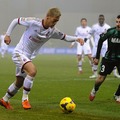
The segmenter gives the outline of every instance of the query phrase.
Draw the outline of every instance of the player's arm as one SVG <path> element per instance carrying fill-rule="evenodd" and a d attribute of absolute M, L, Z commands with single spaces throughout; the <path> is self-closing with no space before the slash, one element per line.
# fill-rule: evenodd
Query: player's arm
<path fill-rule="evenodd" d="M 105 33 L 107 34 L 101 34 L 100 37 L 98 44 L 96 55 L 95 60 L 94 58 L 94 63 L 97 64 L 99 63 L 100 55 L 101 50 L 103 43 L 108 37 L 108 34 L 110 33 Z"/>
<path fill-rule="evenodd" d="M 4 40 L 7 45 L 9 45 L 11 41 L 11 40 L 10 36 L 13 30 L 16 26 L 18 23 L 18 19 L 17 18 L 13 20 L 9 26 L 6 33 Z"/>
<path fill-rule="evenodd" d="M 62 39 L 65 41 L 70 42 L 76 42 L 76 41 L 80 43 L 82 46 L 84 44 L 84 40 L 81 38 L 75 36 L 65 35 L 66 36 Z"/>
<path fill-rule="evenodd" d="M 54 33 L 52 37 L 52 38 L 59 39 L 63 40 L 67 42 L 73 42 L 77 41 L 78 42 L 82 45 L 84 44 L 84 40 L 75 36 L 73 36 L 67 35 L 63 33 L 56 29 L 55 28 Z"/>
<path fill-rule="evenodd" d="M 70 45 L 70 48 L 74 48 L 72 47 L 74 46 L 76 42 L 72 42 Z"/>
<path fill-rule="evenodd" d="M 16 18 L 12 21 L 7 30 L 4 40 L 6 44 L 10 44 L 11 40 L 10 36 L 12 32 L 17 25 L 22 25 L 27 27 L 33 22 L 31 21 L 36 19 L 35 18 L 29 17 L 28 18 L 20 17 L 21 18 Z"/>

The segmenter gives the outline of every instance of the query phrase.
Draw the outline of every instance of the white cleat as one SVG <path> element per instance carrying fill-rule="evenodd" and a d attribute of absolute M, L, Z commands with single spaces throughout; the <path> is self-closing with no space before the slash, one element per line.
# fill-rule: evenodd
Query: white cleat
<path fill-rule="evenodd" d="M 97 78 L 97 75 L 93 74 L 93 75 L 88 78 L 92 79 Z"/>
<path fill-rule="evenodd" d="M 116 101 L 116 102 L 120 104 L 120 96 L 117 96 Z"/>
<path fill-rule="evenodd" d="M 114 94 L 113 98 L 116 100 L 120 97 Z"/>
<path fill-rule="evenodd" d="M 113 75 L 117 78 L 120 78 L 120 75 L 116 74 Z"/>

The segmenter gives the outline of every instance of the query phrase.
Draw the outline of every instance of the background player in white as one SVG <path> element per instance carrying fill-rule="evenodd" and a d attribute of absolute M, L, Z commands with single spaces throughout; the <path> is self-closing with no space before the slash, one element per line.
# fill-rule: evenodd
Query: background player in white
<path fill-rule="evenodd" d="M 1 56 L 3 59 L 6 52 L 7 54 L 8 49 L 8 45 L 4 42 L 4 38 L 5 36 L 3 33 L 1 36 L 0 34 L 1 46 Z"/>
<path fill-rule="evenodd" d="M 4 96 L 0 101 L 0 104 L 6 108 L 7 109 L 12 109 L 12 107 L 10 104 L 9 99 L 15 95 L 22 86 L 23 86 L 22 105 L 24 109 L 30 109 L 31 107 L 31 106 L 28 99 L 28 94 L 29 94 L 32 87 L 34 78 L 37 72 L 37 70 L 35 66 L 32 62 L 31 58 L 34 52 L 38 50 L 41 46 L 51 38 L 59 39 L 64 40 L 70 42 L 77 41 L 81 43 L 82 44 L 84 44 L 84 41 L 80 38 L 79 38 L 72 36 L 66 35 L 55 28 L 56 23 L 59 21 L 61 14 L 60 10 L 57 8 L 52 8 L 50 9 L 49 9 L 44 19 L 34 18 L 25 18 L 23 17 L 14 19 L 11 23 L 6 33 L 5 40 L 6 44 L 10 44 L 11 41 L 10 36 L 12 32 L 16 25 L 22 25 L 26 27 L 26 29 L 23 34 L 19 42 L 15 48 L 14 51 L 13 56 L 12 58 L 16 66 L 16 81 L 9 86 L 8 90 Z"/>
<path fill-rule="evenodd" d="M 86 18 L 82 18 L 80 22 L 81 26 L 77 27 L 75 32 L 75 36 L 79 37 L 83 39 L 84 39 L 84 45 L 83 46 L 81 45 L 77 42 L 72 42 L 70 47 L 72 48 L 74 45 L 75 44 L 77 44 L 77 51 L 76 55 L 77 53 L 78 67 L 78 73 L 81 74 L 82 72 L 82 56 L 83 54 L 88 56 L 90 63 L 91 67 L 93 62 L 92 58 L 91 54 L 92 54 L 90 45 L 90 41 L 91 35 L 89 34 L 91 30 L 92 29 L 88 26 L 87 25 L 87 19 Z"/>
<path fill-rule="evenodd" d="M 109 25 L 105 23 L 105 19 L 104 15 L 101 14 L 100 16 L 99 14 L 98 23 L 97 23 L 92 26 L 91 34 L 93 34 L 94 40 L 94 44 L 92 52 L 92 56 L 94 60 L 96 53 L 99 39 L 101 34 L 103 34 L 107 32 L 107 30 L 111 27 Z M 100 55 L 102 56 L 100 57 L 104 57 L 107 50 L 108 45 L 107 41 L 104 41 L 103 44 Z M 96 78 L 97 76 L 97 71 L 98 65 L 94 65 L 93 63 L 93 70 L 94 74 L 91 76 L 89 77 L 92 78 Z M 115 68 L 113 71 L 115 77 L 119 77 L 119 74 L 118 76 L 117 71 Z"/>

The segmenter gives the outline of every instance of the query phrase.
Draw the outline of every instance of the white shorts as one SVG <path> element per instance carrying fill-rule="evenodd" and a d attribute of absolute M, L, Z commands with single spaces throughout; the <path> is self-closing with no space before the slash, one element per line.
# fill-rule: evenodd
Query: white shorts
<path fill-rule="evenodd" d="M 8 47 L 8 45 L 4 43 L 5 44 L 1 44 L 1 50 L 3 50 L 7 51 Z"/>
<path fill-rule="evenodd" d="M 23 71 L 22 70 L 23 67 L 26 63 L 32 61 L 30 59 L 23 54 L 18 53 L 14 53 L 12 57 L 12 59 L 16 66 L 16 76 L 20 76 L 24 78 L 26 77 L 26 73 Z"/>
<path fill-rule="evenodd" d="M 77 55 L 82 55 L 83 52 L 84 54 L 85 55 L 92 54 L 90 46 L 91 45 L 85 44 L 82 46 L 80 44 L 78 48 L 77 46 Z"/>
<path fill-rule="evenodd" d="M 106 47 L 102 47 L 101 50 L 100 56 L 103 57 L 104 57 L 107 50 L 107 48 Z M 96 57 L 97 48 L 98 47 L 94 46 L 92 52 L 92 57 Z"/>

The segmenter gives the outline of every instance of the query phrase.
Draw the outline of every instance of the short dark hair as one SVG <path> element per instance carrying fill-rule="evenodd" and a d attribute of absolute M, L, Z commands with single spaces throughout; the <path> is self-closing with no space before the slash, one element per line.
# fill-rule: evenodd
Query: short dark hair
<path fill-rule="evenodd" d="M 120 15 L 118 15 L 117 18 L 120 19 Z"/>
<path fill-rule="evenodd" d="M 104 17 L 104 15 L 102 14 L 100 14 L 99 17 Z"/>
<path fill-rule="evenodd" d="M 87 19 L 86 18 L 82 18 L 81 21 L 82 23 L 83 20 L 87 21 Z"/>

